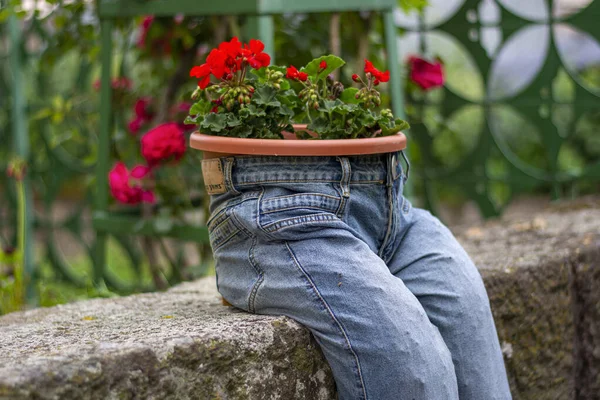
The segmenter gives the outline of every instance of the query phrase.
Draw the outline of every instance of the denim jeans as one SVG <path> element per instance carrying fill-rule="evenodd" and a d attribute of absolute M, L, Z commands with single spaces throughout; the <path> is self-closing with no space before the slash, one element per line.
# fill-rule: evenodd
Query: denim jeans
<path fill-rule="evenodd" d="M 214 254 L 218 292 L 232 305 L 249 313 L 288 316 L 308 328 L 320 346 L 332 370 L 340 400 L 432 400 L 471 399 L 476 400 L 511 399 L 503 358 L 486 291 L 478 270 L 448 229 L 428 212 L 414 207 L 402 194 L 407 175 L 399 159 L 401 152 L 342 157 L 232 156 L 203 161 L 203 174 L 211 196 L 210 217 L 207 224 Z"/>

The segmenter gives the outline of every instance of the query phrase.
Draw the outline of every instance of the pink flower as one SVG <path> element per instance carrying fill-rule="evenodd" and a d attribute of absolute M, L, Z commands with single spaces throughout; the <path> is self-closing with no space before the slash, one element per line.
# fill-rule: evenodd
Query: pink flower
<path fill-rule="evenodd" d="M 148 173 L 148 168 L 143 166 L 137 166 L 132 170 L 131 175 L 123 162 L 117 162 L 113 168 L 109 173 L 109 184 L 111 193 L 116 200 L 125 204 L 138 204 L 142 202 L 152 203 L 156 200 L 153 192 L 148 190 L 144 190 L 139 182 L 137 184 L 133 178 L 140 179 Z"/>
<path fill-rule="evenodd" d="M 143 125 L 149 122 L 154 118 L 155 114 L 151 107 L 152 99 L 147 97 L 145 97 L 137 100 L 134 106 L 134 111 L 135 115 L 134 119 L 129 122 L 128 126 L 130 133 L 135 134 L 139 132 Z"/>
<path fill-rule="evenodd" d="M 154 20 L 154 16 L 146 16 L 143 20 L 141 26 L 141 30 L 140 35 L 137 42 L 137 47 L 140 48 L 144 48 L 146 44 L 146 39 L 150 28 Z"/>
<path fill-rule="evenodd" d="M 129 131 L 133 134 L 137 134 L 140 130 L 141 129 L 144 122 L 144 120 L 140 118 L 136 118 L 129 122 L 128 127 Z"/>
<path fill-rule="evenodd" d="M 126 77 L 113 77 L 111 83 L 112 89 L 115 91 L 123 91 L 123 92 L 131 90 L 133 85 L 132 81 Z M 94 90 L 99 91 L 101 87 L 101 80 L 97 79 L 93 84 Z"/>
<path fill-rule="evenodd" d="M 175 123 L 165 123 L 151 130 L 144 135 L 141 140 L 141 147 L 142 155 L 147 162 L 149 167 L 154 167 L 164 162 L 172 161 L 179 161 L 183 156 L 186 150 L 185 141 L 185 137 L 180 127 Z"/>
<path fill-rule="evenodd" d="M 416 84 L 424 90 L 428 90 L 434 88 L 443 86 L 444 82 L 444 75 L 442 66 L 440 62 L 431 63 L 421 58 L 415 56 L 411 56 L 408 61 L 410 72 L 410 79 Z"/>

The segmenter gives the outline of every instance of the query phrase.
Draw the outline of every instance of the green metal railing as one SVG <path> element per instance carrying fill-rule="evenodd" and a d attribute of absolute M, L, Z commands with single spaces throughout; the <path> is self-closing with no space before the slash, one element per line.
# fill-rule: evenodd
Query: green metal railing
<path fill-rule="evenodd" d="M 597 191 L 600 178 L 600 151 L 598 129 L 600 122 L 600 1 L 574 2 L 556 0 L 529 2 L 519 2 L 508 0 L 467 0 L 447 2 L 441 6 L 427 8 L 422 16 L 400 16 L 398 23 L 406 32 L 399 43 L 403 58 L 412 53 L 424 53 L 430 56 L 440 56 L 445 62 L 447 81 L 445 88 L 418 99 L 410 97 L 408 109 L 412 111 L 410 138 L 417 142 L 415 180 L 425 197 L 427 207 L 436 210 L 440 198 L 456 197 L 460 201 L 473 199 L 485 217 L 499 215 L 512 198 L 522 193 L 549 192 L 556 198 Z"/>

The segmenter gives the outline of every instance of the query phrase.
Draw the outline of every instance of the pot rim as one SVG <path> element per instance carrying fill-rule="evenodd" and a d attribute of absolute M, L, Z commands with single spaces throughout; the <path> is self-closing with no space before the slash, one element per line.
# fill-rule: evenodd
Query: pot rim
<path fill-rule="evenodd" d="M 195 149 L 213 153 L 219 153 L 249 155 L 298 156 L 334 156 L 374 154 L 394 152 L 406 149 L 407 139 L 402 132 L 392 135 L 380 137 L 368 138 L 313 140 L 300 140 L 295 138 L 283 139 L 258 139 L 230 137 L 207 135 L 196 131 L 190 135 L 190 147 Z"/>

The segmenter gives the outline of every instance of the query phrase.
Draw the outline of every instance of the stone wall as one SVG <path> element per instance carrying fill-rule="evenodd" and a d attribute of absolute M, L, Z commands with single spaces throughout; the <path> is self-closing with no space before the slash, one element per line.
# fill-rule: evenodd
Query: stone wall
<path fill-rule="evenodd" d="M 222 305 L 212 277 L 177 286 L 164 293 L 142 294 L 120 298 L 90 300 L 49 308 L 10 314 L 0 318 L 0 399 L 287 399 L 335 399 L 335 385 L 329 368 L 317 344 L 307 330 L 289 318 L 254 315 Z M 454 230 L 479 267 L 489 292 L 515 400 L 575 399 L 580 400 L 599 399 L 600 387 L 600 200 L 589 200 L 560 204 L 529 218 L 490 222 L 482 226 Z"/>

